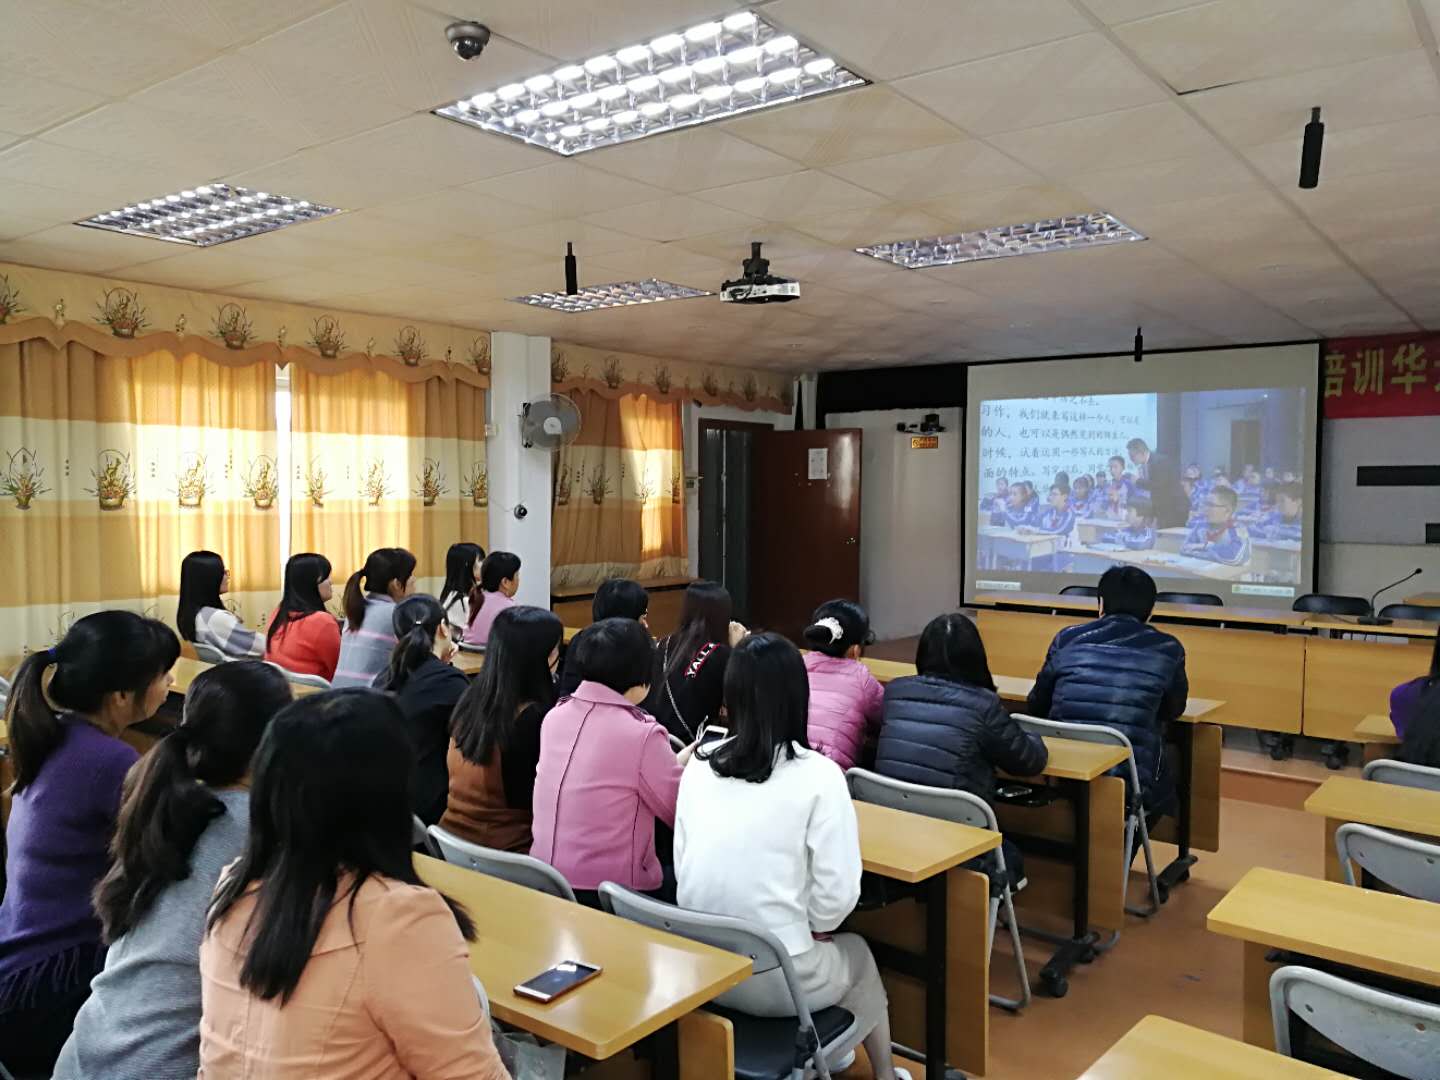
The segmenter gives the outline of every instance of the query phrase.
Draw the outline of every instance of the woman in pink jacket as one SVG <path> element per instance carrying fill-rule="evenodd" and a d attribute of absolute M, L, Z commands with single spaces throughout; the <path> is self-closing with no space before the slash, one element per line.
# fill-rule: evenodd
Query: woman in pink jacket
<path fill-rule="evenodd" d="M 873 643 L 867 613 L 858 603 L 844 599 L 830 601 L 817 608 L 803 637 L 811 650 L 804 658 L 809 680 L 810 698 L 807 736 L 811 746 L 846 770 L 871 757 L 883 710 L 884 690 L 860 659 L 864 646 Z"/>

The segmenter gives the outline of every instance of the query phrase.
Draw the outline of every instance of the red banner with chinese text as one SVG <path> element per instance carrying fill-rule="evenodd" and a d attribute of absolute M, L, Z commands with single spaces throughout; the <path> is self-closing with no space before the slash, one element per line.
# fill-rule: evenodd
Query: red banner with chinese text
<path fill-rule="evenodd" d="M 1322 388 L 1325 419 L 1400 416 L 1440 415 L 1440 334 L 1421 334 L 1332 340 L 1325 343 Z"/>

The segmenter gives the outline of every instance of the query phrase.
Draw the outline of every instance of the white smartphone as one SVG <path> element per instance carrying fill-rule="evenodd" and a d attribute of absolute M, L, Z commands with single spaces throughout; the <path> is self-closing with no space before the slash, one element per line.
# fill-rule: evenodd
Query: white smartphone
<path fill-rule="evenodd" d="M 574 961 L 566 961 L 556 965 L 529 980 L 514 987 L 513 993 L 544 1003 L 550 1002 L 599 975 L 603 968 Z"/>
<path fill-rule="evenodd" d="M 729 734 L 728 727 L 712 724 L 703 728 L 698 740 L 698 748 L 702 748 L 713 744 L 727 738 Z"/>

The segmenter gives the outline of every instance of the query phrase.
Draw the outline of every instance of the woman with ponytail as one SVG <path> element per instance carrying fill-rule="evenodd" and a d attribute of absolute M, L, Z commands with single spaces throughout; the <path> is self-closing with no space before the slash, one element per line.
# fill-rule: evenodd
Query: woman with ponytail
<path fill-rule="evenodd" d="M 804 640 L 810 651 L 803 655 L 810 688 L 808 739 L 813 748 L 846 770 L 871 759 L 883 711 L 884 689 L 860 659 L 865 646 L 874 642 L 866 610 L 854 601 L 839 599 L 824 603 L 813 613 L 811 625 L 804 631 Z"/>
<path fill-rule="evenodd" d="M 91 906 L 91 892 L 105 871 L 125 776 L 139 755 L 119 737 L 128 728 L 151 718 L 165 701 L 180 646 L 174 632 L 160 622 L 126 611 L 101 611 L 78 620 L 55 647 L 28 655 L 17 670 L 5 717 L 15 778 L 7 834 L 7 887 L 0 909 L 0 1062 L 14 1073 L 48 1075 L 105 956 L 100 927 Z"/>
<path fill-rule="evenodd" d="M 336 670 L 331 684 L 335 687 L 371 687 L 376 677 L 386 668 L 396 641 L 393 625 L 394 606 L 414 592 L 416 557 L 404 548 L 381 548 L 370 552 L 363 567 L 352 574 L 347 581 L 343 596 L 345 623 Z"/>
<path fill-rule="evenodd" d="M 517 555 L 504 551 L 494 551 L 482 561 L 480 579 L 471 591 L 469 603 L 469 622 L 462 641 L 467 645 L 486 646 L 491 628 L 499 613 L 514 604 L 513 598 L 519 589 L 521 561 Z"/>
<path fill-rule="evenodd" d="M 187 691 L 182 724 L 160 742 L 131 773 L 120 810 L 109 869 L 94 892 L 94 903 L 109 950 L 54 1071 L 67 1080 L 169 1080 L 195 1076 L 199 1063 L 200 980 L 198 962 L 207 909 L 222 869 L 242 853 L 249 825 L 249 773 L 252 758 L 272 717 L 292 699 L 288 681 L 275 667 L 256 661 L 241 661 L 210 668 L 195 679 Z"/>
<path fill-rule="evenodd" d="M 447 758 L 451 714 L 469 685 L 469 679 L 448 662 L 455 650 L 445 611 L 434 597 L 418 593 L 395 605 L 392 626 L 396 641 L 388 668 L 375 678 L 375 688 L 392 692 L 405 717 L 405 728 L 415 754 L 415 780 L 412 789 L 414 813 L 428 825 L 439 821 L 446 808 L 448 783 Z"/>

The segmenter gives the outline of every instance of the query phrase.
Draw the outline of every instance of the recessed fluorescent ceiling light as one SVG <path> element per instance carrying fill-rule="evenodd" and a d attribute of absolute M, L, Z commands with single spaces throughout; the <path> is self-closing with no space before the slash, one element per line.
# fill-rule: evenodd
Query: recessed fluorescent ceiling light
<path fill-rule="evenodd" d="M 1002 226 L 944 236 L 897 241 L 856 248 L 856 252 L 912 269 L 916 269 L 990 259 L 1146 240 L 1144 236 L 1108 213 L 1094 212 L 1084 214 Z"/>
<path fill-rule="evenodd" d="M 133 204 L 76 222 L 78 225 L 205 248 L 339 213 L 339 209 L 287 196 L 215 183 Z"/>
<path fill-rule="evenodd" d="M 707 296 L 713 293 L 655 279 L 641 281 L 620 282 L 587 287 L 572 295 L 561 292 L 547 292 L 512 298 L 516 302 L 567 313 L 573 313 Z"/>
<path fill-rule="evenodd" d="M 866 84 L 866 80 L 747 10 L 647 41 L 513 82 L 433 110 L 436 115 L 512 137 L 566 156 Z"/>

